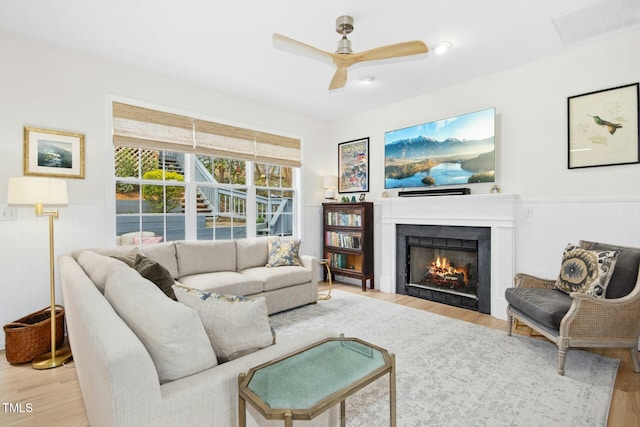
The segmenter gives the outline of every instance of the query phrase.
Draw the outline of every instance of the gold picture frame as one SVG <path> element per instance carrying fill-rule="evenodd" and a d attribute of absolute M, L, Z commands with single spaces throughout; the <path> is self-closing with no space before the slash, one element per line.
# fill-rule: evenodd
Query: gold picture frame
<path fill-rule="evenodd" d="M 24 169 L 24 175 L 84 179 L 85 169 L 84 154 L 84 134 L 24 126 L 24 155 L 23 159 Z"/>

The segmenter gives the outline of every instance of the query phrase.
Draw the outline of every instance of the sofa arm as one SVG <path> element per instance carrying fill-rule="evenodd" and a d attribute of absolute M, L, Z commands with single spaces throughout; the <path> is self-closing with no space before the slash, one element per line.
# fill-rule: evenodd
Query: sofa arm
<path fill-rule="evenodd" d="M 544 279 L 523 273 L 517 273 L 514 278 L 514 287 L 532 288 L 536 288 L 553 289 L 556 281 L 548 279 Z"/>
<path fill-rule="evenodd" d="M 303 267 L 312 271 L 314 278 L 317 277 L 318 263 L 318 258 L 310 255 L 299 255 L 299 258 L 301 262 Z"/>

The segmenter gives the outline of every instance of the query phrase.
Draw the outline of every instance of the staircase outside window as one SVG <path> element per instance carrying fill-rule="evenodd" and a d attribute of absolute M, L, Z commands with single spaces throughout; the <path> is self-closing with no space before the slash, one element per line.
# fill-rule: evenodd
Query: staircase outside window
<path fill-rule="evenodd" d="M 153 234 L 155 239 L 150 241 L 169 241 L 186 239 L 215 240 L 267 235 L 293 236 L 295 228 L 295 196 L 294 173 L 296 168 L 184 153 L 114 146 L 115 163 L 116 232 L 118 236 L 127 233 L 144 231 L 146 236 Z M 248 220 L 253 223 L 248 227 Z"/>

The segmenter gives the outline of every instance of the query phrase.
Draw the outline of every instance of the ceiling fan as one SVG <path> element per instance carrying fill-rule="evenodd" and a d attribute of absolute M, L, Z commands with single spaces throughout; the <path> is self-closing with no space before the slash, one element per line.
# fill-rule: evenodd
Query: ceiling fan
<path fill-rule="evenodd" d="M 274 32 L 272 39 L 275 47 L 310 56 L 314 58 L 331 62 L 337 67 L 329 86 L 329 90 L 339 89 L 345 86 L 347 78 L 347 70 L 350 66 L 360 62 L 388 59 L 420 54 L 428 52 L 428 48 L 424 42 L 416 40 L 383 46 L 358 53 L 352 53 L 351 42 L 346 36 L 353 31 L 353 17 L 344 15 L 337 18 L 336 23 L 336 32 L 342 35 L 335 53 L 330 53 Z"/>

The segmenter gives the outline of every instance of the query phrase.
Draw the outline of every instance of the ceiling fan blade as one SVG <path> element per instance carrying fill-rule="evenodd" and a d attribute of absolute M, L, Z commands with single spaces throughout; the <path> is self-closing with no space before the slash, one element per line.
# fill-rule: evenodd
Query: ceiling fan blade
<path fill-rule="evenodd" d="M 274 33 L 272 37 L 273 44 L 275 48 L 299 55 L 321 60 L 330 64 L 333 64 L 333 54 L 314 47 L 305 43 L 298 41 L 277 33 Z"/>
<path fill-rule="evenodd" d="M 329 90 L 333 90 L 341 88 L 345 86 L 347 78 L 347 67 L 338 67 L 331 81 L 329 86 Z"/>
<path fill-rule="evenodd" d="M 353 63 L 367 61 L 380 60 L 401 57 L 426 53 L 428 52 L 428 48 L 424 42 L 416 40 L 383 46 L 358 53 L 352 55 L 355 57 Z"/>

